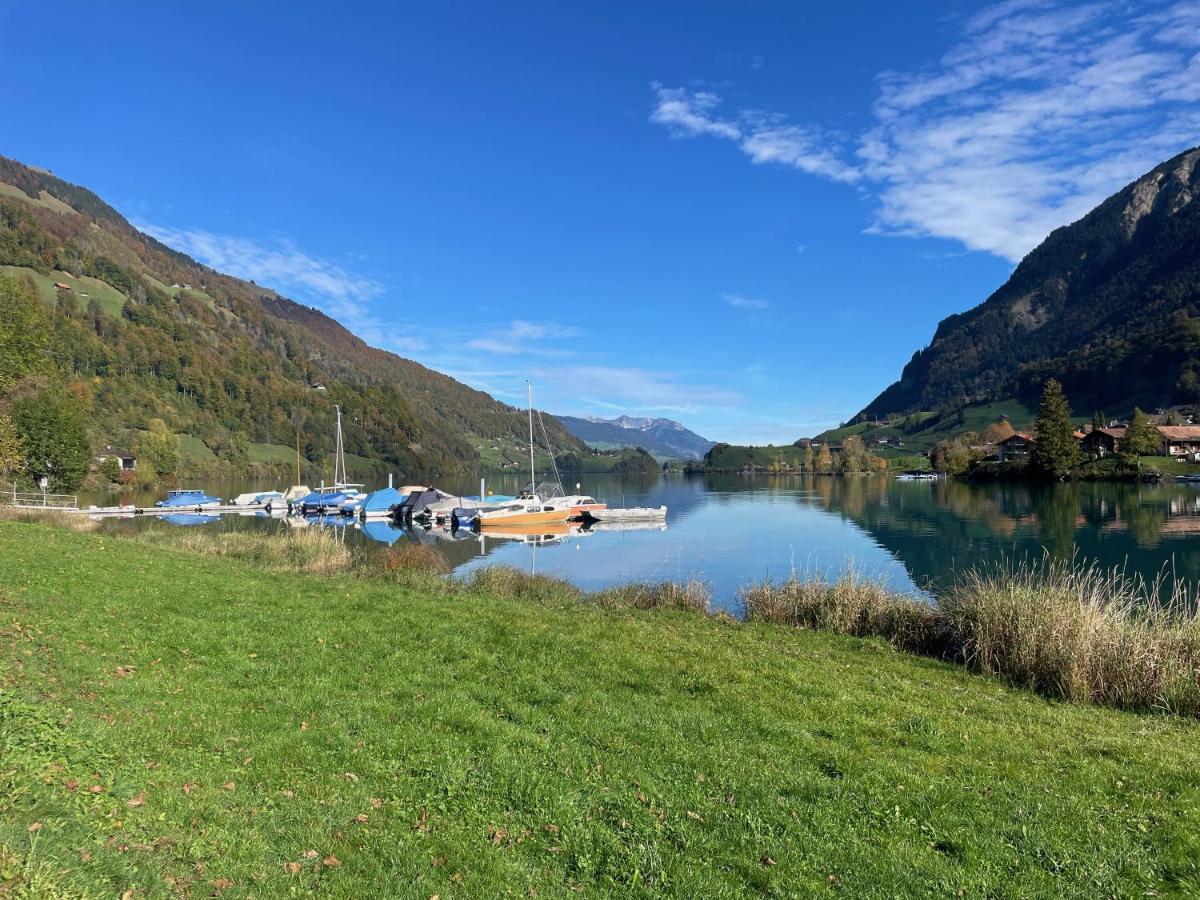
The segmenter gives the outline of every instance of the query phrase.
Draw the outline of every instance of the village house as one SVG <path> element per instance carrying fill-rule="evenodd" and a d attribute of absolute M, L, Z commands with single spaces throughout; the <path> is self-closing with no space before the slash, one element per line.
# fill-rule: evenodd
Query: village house
<path fill-rule="evenodd" d="M 131 472 L 136 470 L 136 457 L 131 452 L 124 450 L 115 448 L 107 444 L 103 451 L 95 457 L 95 461 L 100 464 L 104 463 L 111 458 L 116 460 L 122 472 Z"/>
<path fill-rule="evenodd" d="M 997 458 L 1001 462 L 1028 459 L 1036 442 L 1035 438 L 1028 433 L 1016 432 L 996 445 Z"/>
<path fill-rule="evenodd" d="M 1184 426 L 1157 426 L 1157 430 L 1162 437 L 1163 445 L 1163 454 L 1179 461 L 1186 461 L 1200 462 L 1200 426 L 1188 425 Z"/>
<path fill-rule="evenodd" d="M 1124 440 L 1127 430 L 1126 426 L 1113 426 L 1115 427 L 1095 428 L 1086 433 L 1082 438 L 1080 442 L 1082 450 L 1089 455 L 1100 458 L 1113 454 L 1119 449 L 1120 443 Z"/>

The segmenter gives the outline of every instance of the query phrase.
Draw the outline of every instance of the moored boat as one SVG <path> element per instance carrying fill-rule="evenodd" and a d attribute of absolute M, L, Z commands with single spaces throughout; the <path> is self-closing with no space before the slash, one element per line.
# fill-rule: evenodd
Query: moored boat
<path fill-rule="evenodd" d="M 197 509 L 220 506 L 221 502 L 220 498 L 209 495 L 199 489 L 178 489 L 168 491 L 166 498 L 156 502 L 155 506 L 161 508 Z"/>

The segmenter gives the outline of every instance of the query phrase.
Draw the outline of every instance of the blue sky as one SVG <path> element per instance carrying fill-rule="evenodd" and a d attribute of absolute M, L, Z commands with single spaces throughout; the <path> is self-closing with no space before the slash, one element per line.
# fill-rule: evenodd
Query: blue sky
<path fill-rule="evenodd" d="M 520 405 L 528 377 L 546 410 L 583 415 L 639 414 L 672 416 L 716 440 L 786 443 L 848 418 L 890 382 L 943 316 L 981 302 L 1045 234 L 1170 155 L 1200 142 L 1200 2 L 998 3 L 504 3 L 379 4 L 41 3 L 0 0 L 0 152 L 93 188 L 147 232 L 220 269 L 258 281 L 325 310 L 367 339 Z"/>

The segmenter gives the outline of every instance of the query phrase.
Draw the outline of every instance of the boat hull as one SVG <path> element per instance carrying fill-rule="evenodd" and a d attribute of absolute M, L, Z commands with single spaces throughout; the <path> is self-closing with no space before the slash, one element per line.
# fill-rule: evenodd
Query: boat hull
<path fill-rule="evenodd" d="M 495 527 L 504 527 L 561 523 L 567 522 L 572 516 L 571 508 L 546 510 L 510 512 L 499 512 L 480 517 L 480 528 L 484 530 Z"/>

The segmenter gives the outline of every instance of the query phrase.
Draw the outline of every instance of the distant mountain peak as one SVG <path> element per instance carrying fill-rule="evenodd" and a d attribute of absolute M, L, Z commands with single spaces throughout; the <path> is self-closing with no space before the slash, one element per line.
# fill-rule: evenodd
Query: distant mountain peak
<path fill-rule="evenodd" d="M 615 418 L 582 417 L 556 416 L 572 435 L 597 449 L 626 448 L 641 447 L 660 459 L 700 459 L 714 443 L 689 430 L 680 423 L 671 419 L 622 415 Z"/>

